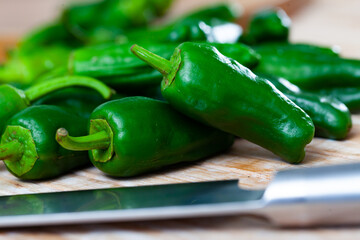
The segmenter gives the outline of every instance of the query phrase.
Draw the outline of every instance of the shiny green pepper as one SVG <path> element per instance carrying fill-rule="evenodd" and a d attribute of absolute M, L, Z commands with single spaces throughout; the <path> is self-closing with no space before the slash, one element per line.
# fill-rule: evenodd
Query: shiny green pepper
<path fill-rule="evenodd" d="M 31 103 L 40 98 L 48 94 L 57 90 L 69 87 L 77 86 L 91 88 L 99 92 L 105 99 L 109 99 L 112 94 L 112 90 L 103 83 L 91 78 L 85 77 L 75 76 L 70 77 L 64 77 L 56 79 L 36 85 L 24 91 L 16 88 L 9 85 L 1 85 L 0 88 L 0 134 L 6 125 L 6 121 L 15 114 L 31 105 Z"/>
<path fill-rule="evenodd" d="M 103 0 L 101 1 L 71 6 L 64 10 L 62 18 L 63 23 L 71 34 L 85 43 L 95 43 L 106 42 L 114 40 L 118 37 L 118 35 L 132 28 L 146 25 L 157 16 L 162 15 L 172 2 L 171 0 L 138 0 L 134 1 L 122 0 Z"/>
<path fill-rule="evenodd" d="M 281 9 L 275 8 L 262 10 L 256 13 L 251 17 L 249 25 L 247 31 L 240 40 L 249 44 L 257 44 L 261 43 L 268 42 L 288 41 L 290 25 L 291 25 L 291 21 L 287 14 Z"/>
<path fill-rule="evenodd" d="M 66 89 L 60 90 L 47 95 L 39 99 L 32 104 L 35 105 L 49 105 L 58 106 L 64 109 L 66 109 L 72 112 L 88 119 L 93 110 L 100 105 L 110 99 L 104 99 L 99 93 L 94 90 L 82 88 L 68 88 Z M 125 97 L 125 95 L 117 94 L 111 96 L 111 100 L 118 99 Z"/>
<path fill-rule="evenodd" d="M 136 29 L 136 30 L 124 33 L 119 39 L 119 41 L 136 42 L 143 42 L 144 40 L 152 43 L 157 42 L 165 43 L 172 42 L 180 43 L 187 41 L 201 41 L 225 43 L 233 43 L 238 42 L 242 34 L 242 29 L 239 25 L 232 23 L 235 20 L 240 17 L 240 11 L 234 5 L 224 4 L 220 4 L 211 6 L 204 9 L 199 9 L 189 14 L 178 19 L 172 23 L 166 25 L 141 29 Z"/>
<path fill-rule="evenodd" d="M 283 93 L 310 116 L 315 126 L 315 135 L 321 137 L 333 139 L 343 139 L 346 137 L 352 126 L 351 115 L 349 110 L 344 103 L 333 97 L 320 94 L 316 94 L 310 91 L 302 90 L 295 85 L 283 78 L 279 78 L 272 76 L 260 75 L 270 81 L 279 90 Z"/>
<path fill-rule="evenodd" d="M 160 85 L 162 76 L 161 73 L 153 69 L 133 55 L 130 50 L 131 44 L 127 43 L 125 44 L 105 44 L 78 49 L 72 53 L 69 63 L 69 70 L 70 74 L 89 76 L 100 79 L 109 86 L 119 89 L 130 88 L 137 89 L 146 87 Z M 259 62 L 260 57 L 256 54 L 254 50 L 243 44 L 238 43 L 234 44 L 208 43 L 202 43 L 216 47 L 221 53 L 235 59 L 242 64 L 250 68 L 256 66 Z M 166 43 L 162 44 L 150 43 L 144 43 L 143 45 L 155 53 L 165 58 L 170 58 L 174 50 L 178 44 Z"/>
<path fill-rule="evenodd" d="M 332 49 L 320 48 L 313 47 L 309 48 L 305 51 L 303 47 L 297 47 L 297 45 L 285 44 L 271 44 L 269 45 L 263 45 L 255 47 L 256 52 L 260 54 L 262 60 L 255 70 L 265 74 L 269 74 L 285 78 L 294 84 L 302 88 L 313 90 L 334 87 L 351 87 L 360 86 L 360 60 L 344 59 L 339 57 L 333 53 Z"/>
<path fill-rule="evenodd" d="M 18 113 L 8 120 L 6 129 L 1 139 L 0 152 L 0 159 L 3 160 L 9 172 L 20 179 L 29 180 L 36 180 L 52 178 L 65 174 L 76 168 L 82 167 L 89 164 L 88 155 L 81 152 L 75 152 L 67 150 L 59 146 L 55 140 L 56 130 L 61 127 L 70 128 L 74 135 L 79 136 L 86 134 L 87 130 L 87 119 L 70 113 L 59 107 L 43 105 L 41 106 L 32 106 Z"/>
<path fill-rule="evenodd" d="M 212 46 L 194 43 L 182 43 L 175 51 L 170 61 L 162 58 L 136 45 L 132 47 L 133 53 L 165 75 L 162 84 L 162 93 L 165 99 L 176 109 L 194 119 L 224 131 L 246 139 L 269 150 L 291 163 L 298 163 L 302 161 L 305 155 L 304 147 L 312 140 L 314 133 L 314 126 L 310 117 L 266 80 L 256 76 L 251 71 L 234 60 L 223 55 Z"/>
<path fill-rule="evenodd" d="M 352 112 L 358 112 L 360 109 L 360 87 L 339 87 L 337 88 L 325 88 L 321 89 L 313 90 L 314 93 L 319 94 L 325 95 L 331 97 L 333 97 L 344 103 L 349 109 Z"/>
<path fill-rule="evenodd" d="M 143 97 L 131 97 L 108 102 L 98 107 L 91 115 L 90 130 L 90 135 L 82 137 L 70 137 L 67 130 L 59 129 L 56 138 L 60 145 L 69 150 L 80 151 L 90 150 L 90 157 L 93 164 L 99 169 L 109 175 L 120 177 L 129 177 L 156 170 L 166 166 L 182 162 L 196 161 L 226 150 L 232 145 L 234 137 L 228 134 L 193 121 L 174 110 L 167 103 Z"/>

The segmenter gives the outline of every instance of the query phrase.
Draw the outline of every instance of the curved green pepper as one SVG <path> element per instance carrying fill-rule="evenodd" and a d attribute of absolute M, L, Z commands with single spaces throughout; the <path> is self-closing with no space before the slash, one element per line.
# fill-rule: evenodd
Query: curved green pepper
<path fill-rule="evenodd" d="M 69 62 L 69 72 L 72 74 L 89 76 L 98 78 L 108 85 L 118 89 L 131 88 L 137 89 L 161 84 L 162 74 L 153 69 L 133 55 L 130 50 L 132 44 L 126 44 L 104 44 L 96 46 L 88 47 L 74 51 Z M 242 64 L 251 68 L 256 66 L 259 62 L 260 57 L 254 50 L 245 45 L 240 43 L 232 44 L 210 43 L 201 43 L 208 44 L 215 47 L 223 54 L 235 59 Z M 164 44 L 149 43 L 145 43 L 144 46 L 164 58 L 170 58 L 177 44 L 168 43 Z"/>
<path fill-rule="evenodd" d="M 172 109 L 167 103 L 143 97 L 131 97 L 108 102 L 98 107 L 91 115 L 90 130 L 90 135 L 83 137 L 70 137 L 65 129 L 59 129 L 56 138 L 60 145 L 67 149 L 81 151 L 90 150 L 90 157 L 93 164 L 102 171 L 112 176 L 123 177 L 128 177 L 155 170 L 174 164 L 182 162 L 194 161 L 205 158 L 225 150 L 232 145 L 234 137 L 228 134 L 195 122 Z"/>
<path fill-rule="evenodd" d="M 288 15 L 282 9 L 276 8 L 262 10 L 256 13 L 251 17 L 249 25 L 247 31 L 240 41 L 250 44 L 257 44 L 265 42 L 269 42 L 288 41 L 289 34 L 289 30 L 291 25 L 291 21 Z"/>
<path fill-rule="evenodd" d="M 99 92 L 105 99 L 109 99 L 112 94 L 112 90 L 101 82 L 91 78 L 85 77 L 74 76 L 70 77 L 64 77 L 56 79 L 36 85 L 24 91 L 16 88 L 9 85 L 0 85 L 0 109 L 2 110 L 0 113 L 0 133 L 1 133 L 8 119 L 20 111 L 28 107 L 33 102 L 39 98 L 57 90 L 69 87 L 77 86 L 91 88 Z"/>
<path fill-rule="evenodd" d="M 331 87 L 349 87 L 360 86 L 360 61 L 358 60 L 344 59 L 334 55 L 330 49 L 319 48 L 317 51 L 315 46 L 311 52 L 309 48 L 306 52 L 303 47 L 299 48 L 295 45 L 286 44 L 282 46 L 281 44 L 276 45 L 272 44 L 268 45 L 263 45 L 255 48 L 256 52 L 260 54 L 262 60 L 255 70 L 265 74 L 269 74 L 285 78 L 294 84 L 302 88 L 313 90 Z"/>
<path fill-rule="evenodd" d="M 292 101 L 306 112 L 311 118 L 315 126 L 315 135 L 321 137 L 333 139 L 343 139 L 346 137 L 352 126 L 351 115 L 349 110 L 345 104 L 335 98 L 324 95 L 315 94 L 315 93 L 304 90 L 302 90 L 285 79 L 266 75 L 260 75 L 273 83 L 275 87 L 283 93 Z"/>
<path fill-rule="evenodd" d="M 89 162 L 87 154 L 67 150 L 58 145 L 54 137 L 58 128 L 63 127 L 69 128 L 77 137 L 86 134 L 87 130 L 87 119 L 70 113 L 59 107 L 42 105 L 43 106 L 33 106 L 26 109 L 13 116 L 7 123 L 7 127 L 1 139 L 0 152 L 0 159 L 3 160 L 9 172 L 20 179 L 29 180 L 36 180 L 52 178 L 62 175 L 76 168 L 86 166 Z"/>
<path fill-rule="evenodd" d="M 305 154 L 304 147 L 312 140 L 314 133 L 314 126 L 311 119 L 306 113 L 287 98 L 266 80 L 260 78 L 234 60 L 223 55 L 211 46 L 192 43 L 182 43 L 175 51 L 170 61 L 162 58 L 136 45 L 132 47 L 133 53 L 165 75 L 162 84 L 162 93 L 165 99 L 175 108 L 186 115 L 216 128 L 246 139 L 267 149 L 291 163 L 297 163 L 302 161 Z"/>

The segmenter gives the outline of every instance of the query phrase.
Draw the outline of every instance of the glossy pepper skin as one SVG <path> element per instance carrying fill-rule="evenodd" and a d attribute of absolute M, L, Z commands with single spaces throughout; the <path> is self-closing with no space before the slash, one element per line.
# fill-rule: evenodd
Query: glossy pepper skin
<path fill-rule="evenodd" d="M 152 27 L 141 29 L 136 29 L 136 30 L 124 33 L 120 40 L 130 42 L 142 42 L 145 40 L 152 43 L 157 42 L 165 43 L 172 42 L 180 43 L 187 41 L 204 41 L 208 42 L 231 43 L 238 42 L 243 32 L 241 27 L 233 22 L 240 17 L 240 11 L 236 6 L 227 4 L 218 4 L 202 9 L 196 11 L 184 16 L 169 24 L 157 27 Z"/>
<path fill-rule="evenodd" d="M 2 110 L 0 113 L 0 134 L 6 125 L 6 121 L 15 114 L 31 105 L 31 103 L 40 98 L 50 93 L 60 89 L 77 86 L 90 88 L 94 89 L 102 95 L 104 99 L 109 99 L 113 93 L 111 89 L 101 82 L 91 78 L 85 77 L 74 76 L 72 77 L 64 77 L 55 79 L 51 81 L 42 83 L 34 86 L 24 91 L 16 88 L 9 85 L 0 85 L 0 109 Z"/>
<path fill-rule="evenodd" d="M 188 116 L 199 121 L 224 131 L 246 139 L 271 151 L 290 163 L 298 163 L 302 161 L 305 155 L 304 147 L 312 140 L 314 133 L 314 126 L 310 117 L 266 80 L 258 77 L 249 70 L 234 60 L 219 53 L 214 47 L 190 43 L 183 43 L 176 49 L 170 61 L 163 59 L 136 45 L 131 49 L 135 54 L 163 73 L 164 77 L 162 84 L 162 93 L 165 99 L 176 109 Z"/>
<path fill-rule="evenodd" d="M 94 109 L 108 100 L 104 99 L 101 95 L 94 90 L 87 89 L 83 88 L 69 88 L 54 92 L 39 99 L 32 104 L 35 105 L 51 105 L 60 107 L 88 119 Z M 113 94 L 110 100 L 119 99 L 125 97 L 125 95 L 117 94 Z"/>
<path fill-rule="evenodd" d="M 270 81 L 274 86 L 288 97 L 292 101 L 307 113 L 311 118 L 315 126 L 315 136 L 339 140 L 346 138 L 352 126 L 351 115 L 349 110 L 344 103 L 333 97 L 320 94 L 316 94 L 310 91 L 302 90 L 285 79 L 272 76 L 264 75 L 263 77 Z"/>
<path fill-rule="evenodd" d="M 335 98 L 342 102 L 348 107 L 351 112 L 358 112 L 360 109 L 360 87 L 337 87 L 335 88 L 326 88 L 314 90 L 313 92 L 317 94 L 320 94 Z"/>
<path fill-rule="evenodd" d="M 281 44 L 277 45 L 270 44 L 272 45 L 263 45 L 255 48 L 256 52 L 260 54 L 262 60 L 255 70 L 265 74 L 269 74 L 285 78 L 294 84 L 306 89 L 313 90 L 324 88 L 339 87 L 351 87 L 360 86 L 360 60 L 345 59 L 329 54 L 324 49 L 304 52 L 302 47 L 298 49 L 295 44 L 292 48 L 289 44 L 284 45 L 284 48 Z"/>
<path fill-rule="evenodd" d="M 203 125 L 192 120 L 172 109 L 170 105 L 164 102 L 143 97 L 130 97 L 108 102 L 98 107 L 91 115 L 90 130 L 90 135 L 80 138 L 70 137 L 65 129 L 60 129 L 57 134 L 57 140 L 64 148 L 75 150 L 90 150 L 90 157 L 93 165 L 108 175 L 119 177 L 129 177 L 163 168 L 167 166 L 182 162 L 196 161 L 226 150 L 233 144 L 234 136 Z"/>
<path fill-rule="evenodd" d="M 115 44 L 105 44 L 83 48 L 75 51 L 71 55 L 68 67 L 70 74 L 89 76 L 100 79 L 108 85 L 120 91 L 125 88 L 139 89 L 140 88 L 156 86 L 160 85 L 162 77 L 161 73 L 153 69 L 146 64 L 131 53 L 130 49 L 132 45 L 128 43 L 124 44 Z M 216 47 L 219 51 L 225 55 L 235 59 L 242 64 L 250 68 L 255 67 L 259 62 L 260 57 L 252 48 L 240 43 L 231 44 L 213 43 L 203 43 Z M 158 44 L 160 43 L 144 43 L 143 45 L 151 51 L 164 58 L 170 58 L 174 50 L 178 44 L 170 43 Z"/>
<path fill-rule="evenodd" d="M 43 105 L 41 106 L 33 106 L 26 109 L 13 116 L 7 123 L 7 127 L 1 139 L 0 154 L 0 159 L 4 161 L 7 168 L 14 176 L 24 180 L 38 180 L 52 178 L 65 174 L 76 168 L 82 167 L 89 164 L 88 156 L 82 152 L 75 152 L 64 149 L 56 142 L 55 138 L 56 130 L 60 127 L 66 127 L 72 130 L 74 135 L 79 136 L 86 134 L 87 130 L 87 119 L 68 112 L 60 107 Z"/>
<path fill-rule="evenodd" d="M 282 9 L 276 8 L 272 8 L 270 9 L 266 9 L 258 12 L 253 15 L 250 20 L 246 34 L 244 34 L 241 40 L 249 44 L 258 44 L 266 42 L 284 42 L 288 41 L 289 34 L 291 23 L 289 16 Z"/>
<path fill-rule="evenodd" d="M 62 21 L 70 33 L 80 40 L 85 43 L 98 43 L 111 41 L 116 39 L 118 35 L 129 29 L 146 25 L 156 17 L 163 15 L 172 2 L 171 0 L 138 0 L 134 1 L 122 0 L 104 0 L 96 2 L 76 5 L 71 6 L 64 10 L 62 17 Z"/>

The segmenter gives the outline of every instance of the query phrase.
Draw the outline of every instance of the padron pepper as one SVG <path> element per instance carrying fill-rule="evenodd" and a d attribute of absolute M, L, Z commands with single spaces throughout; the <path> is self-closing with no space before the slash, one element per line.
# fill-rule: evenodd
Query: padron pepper
<path fill-rule="evenodd" d="M 74 51 L 70 58 L 68 68 L 70 74 L 80 75 L 94 77 L 101 80 L 108 85 L 121 91 L 125 88 L 139 89 L 140 88 L 157 86 L 161 84 L 162 75 L 132 54 L 130 50 L 132 44 L 128 43 L 124 44 L 104 44 L 82 48 Z M 260 57 L 252 48 L 240 43 L 231 44 L 213 43 L 201 43 L 208 44 L 215 47 L 223 54 L 235 59 L 240 63 L 250 68 L 255 67 L 259 62 Z M 151 51 L 164 58 L 170 58 L 174 50 L 178 44 L 170 43 L 144 43 L 143 45 Z"/>
<path fill-rule="evenodd" d="M 204 9 L 200 9 L 178 19 L 172 23 L 166 25 L 141 29 L 137 29 L 133 31 L 126 32 L 122 37 L 119 37 L 118 41 L 137 42 L 145 40 L 152 43 L 157 42 L 165 43 L 172 42 L 180 43 L 187 41 L 201 41 L 225 43 L 234 43 L 238 42 L 243 33 L 241 26 L 232 22 L 238 18 L 239 18 L 241 12 L 239 10 L 235 5 L 223 4 L 220 4 L 211 6 Z"/>
<path fill-rule="evenodd" d="M 250 44 L 258 44 L 266 42 L 284 42 L 288 41 L 290 27 L 291 25 L 291 21 L 289 17 L 285 12 L 285 11 L 279 8 L 271 8 L 262 10 L 254 14 L 251 18 L 246 32 L 240 40 Z"/>
<path fill-rule="evenodd" d="M 134 1 L 122 0 L 103 0 L 94 2 L 69 6 L 64 11 L 62 15 L 62 21 L 70 33 L 85 43 L 96 43 L 112 41 L 116 39 L 118 35 L 129 29 L 141 26 L 145 26 L 157 17 L 163 15 L 172 2 L 171 0 L 138 0 Z"/>
<path fill-rule="evenodd" d="M 265 78 L 275 85 L 274 86 L 288 97 L 292 101 L 307 113 L 311 118 L 315 126 L 315 135 L 321 137 L 333 139 L 343 139 L 346 137 L 352 126 L 351 113 L 344 103 L 333 97 L 304 90 L 291 83 L 285 79 L 267 75 L 258 75 Z"/>
<path fill-rule="evenodd" d="M 342 87 L 360 87 L 360 61 L 353 59 L 345 59 L 337 56 L 336 54 L 332 53 L 332 49 L 320 48 L 313 47 L 312 50 L 308 49 L 304 52 L 304 47 L 299 48 L 295 45 L 287 44 L 270 44 L 255 47 L 256 52 L 260 54 L 262 59 L 260 63 L 256 68 L 256 71 L 266 74 L 269 74 L 285 78 L 297 86 L 311 90 L 315 90 L 323 88 Z"/>
<path fill-rule="evenodd" d="M 62 24 L 58 22 L 56 22 L 38 28 L 30 32 L 23 37 L 20 41 L 18 45 L 21 50 L 27 50 L 43 48 L 56 45 L 61 45 L 73 48 L 74 47 L 78 47 L 82 44 L 73 36 L 72 36 Z"/>
<path fill-rule="evenodd" d="M 43 105 L 39 106 L 32 106 L 18 113 L 8 120 L 6 129 L 2 135 L 0 149 L 0 160 L 3 160 L 10 173 L 19 178 L 25 180 L 39 180 L 57 177 L 73 170 L 74 169 L 88 165 L 89 161 L 87 154 L 80 152 L 75 152 L 64 149 L 55 141 L 56 130 L 60 127 L 66 127 L 73 132 L 74 135 L 79 136 L 86 134 L 87 130 L 87 118 L 71 113 L 57 106 Z"/>
<path fill-rule="evenodd" d="M 77 86 L 91 88 L 99 92 L 105 99 L 109 99 L 113 93 L 112 89 L 111 89 L 101 82 L 92 78 L 87 77 L 75 76 L 69 77 L 62 77 L 33 86 L 24 91 L 16 88 L 10 85 L 1 85 L 0 88 L 0 133 L 1 133 L 6 124 L 6 121 L 15 114 L 31 105 L 31 103 L 40 98 L 50 93 L 60 89 Z"/>
<path fill-rule="evenodd" d="M 107 102 L 95 109 L 91 116 L 89 136 L 71 137 L 66 129 L 59 129 L 56 136 L 58 143 L 64 148 L 75 151 L 83 151 L 90 150 L 90 158 L 95 167 L 109 175 L 119 177 L 129 177 L 156 170 L 175 163 L 194 161 L 202 159 L 226 150 L 233 144 L 234 136 L 196 122 L 172 109 L 170 105 L 164 102 L 143 97 L 131 97 Z"/>
<path fill-rule="evenodd" d="M 298 163 L 302 161 L 305 155 L 304 148 L 312 139 L 314 135 L 314 126 L 310 117 L 300 108 L 291 101 L 266 80 L 256 76 L 251 71 L 234 60 L 223 55 L 212 46 L 193 43 L 184 43 L 177 47 L 170 61 L 162 58 L 136 45 L 132 47 L 133 53 L 159 71 L 164 75 L 162 83 L 162 96 L 176 109 L 188 116 L 199 121 L 224 131 L 246 139 L 271 151 L 285 160 L 292 163 Z"/>

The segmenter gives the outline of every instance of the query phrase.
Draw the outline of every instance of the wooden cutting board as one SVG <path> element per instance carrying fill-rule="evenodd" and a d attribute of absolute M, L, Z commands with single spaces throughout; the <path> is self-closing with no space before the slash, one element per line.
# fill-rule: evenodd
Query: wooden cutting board
<path fill-rule="evenodd" d="M 135 178 L 121 179 L 115 179 L 106 176 L 93 167 L 69 174 L 58 179 L 41 182 L 24 182 L 18 180 L 7 172 L 3 165 L 0 166 L 0 195 L 47 192 L 129 186 L 229 179 L 240 179 L 240 186 L 247 188 L 262 188 L 267 185 L 276 171 L 288 168 L 306 168 L 314 166 L 360 162 L 360 115 L 353 115 L 353 128 L 345 141 L 335 141 L 316 138 L 306 149 L 307 153 L 304 163 L 299 165 L 291 165 L 282 161 L 271 153 L 245 140 L 239 139 L 229 151 L 221 155 L 195 163 L 171 168 L 167 170 Z M 209 239 L 274 239 L 360 239 L 360 230 L 356 227 L 300 229 L 279 229 L 273 228 L 264 220 L 251 217 L 223 217 L 217 218 L 176 220 L 147 222 L 106 224 L 77 226 L 6 230 L 0 231 L 0 236 L 15 239 L 33 238 L 40 239 L 113 239 Z M 343 55 L 349 57 L 360 58 L 359 31 L 360 18 L 358 11 L 360 4 L 359 0 L 349 0 L 342 2 L 334 0 L 309 1 L 308 5 L 300 12 L 293 16 L 293 23 L 292 40 L 310 42 L 328 45 L 337 44 L 343 48 Z"/>

